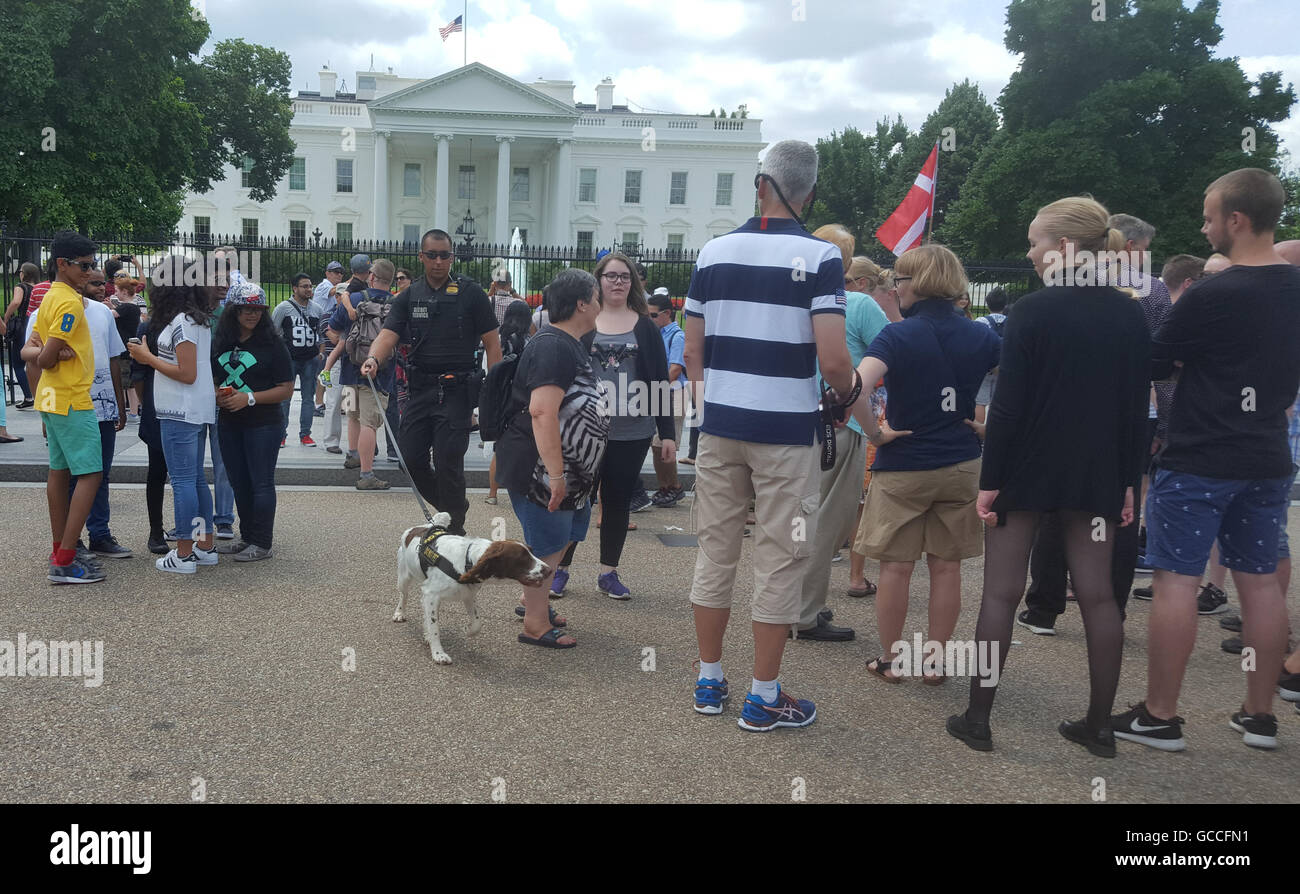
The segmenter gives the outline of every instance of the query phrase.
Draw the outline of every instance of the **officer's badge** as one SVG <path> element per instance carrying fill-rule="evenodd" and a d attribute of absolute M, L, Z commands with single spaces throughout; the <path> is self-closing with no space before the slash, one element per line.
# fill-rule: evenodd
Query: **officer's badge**
<path fill-rule="evenodd" d="M 452 282 L 447 285 L 446 290 L 446 294 L 451 295 L 457 295 L 459 291 L 459 287 L 457 283 Z"/>

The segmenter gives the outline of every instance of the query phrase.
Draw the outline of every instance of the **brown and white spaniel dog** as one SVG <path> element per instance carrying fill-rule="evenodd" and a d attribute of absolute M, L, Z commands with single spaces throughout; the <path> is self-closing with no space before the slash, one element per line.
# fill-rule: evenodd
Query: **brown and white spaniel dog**
<path fill-rule="evenodd" d="M 476 601 L 478 586 L 482 581 L 494 578 L 514 580 L 526 586 L 540 586 L 552 571 L 521 542 L 507 540 L 499 541 L 442 533 L 431 543 L 425 543 L 430 535 L 442 530 L 451 523 L 448 513 L 436 513 L 432 524 L 413 527 L 405 531 L 397 552 L 399 600 L 392 621 L 405 622 L 404 607 L 409 587 L 419 585 L 424 619 L 424 638 L 429 645 L 432 659 L 437 664 L 452 664 L 452 659 L 443 649 L 439 636 L 438 617 L 439 607 L 444 600 L 456 600 L 464 603 L 471 620 L 467 634 L 476 635 L 481 627 Z"/>

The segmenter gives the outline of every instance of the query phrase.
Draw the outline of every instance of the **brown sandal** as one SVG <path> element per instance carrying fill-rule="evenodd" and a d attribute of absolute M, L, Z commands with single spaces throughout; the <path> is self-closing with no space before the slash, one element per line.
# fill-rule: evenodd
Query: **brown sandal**
<path fill-rule="evenodd" d="M 947 682 L 948 677 L 942 673 L 937 675 L 923 675 L 921 679 L 922 683 L 929 686 L 938 686 Z"/>
<path fill-rule="evenodd" d="M 888 683 L 893 684 L 898 684 L 903 679 L 899 676 L 891 676 L 887 674 L 886 669 L 892 665 L 892 661 L 887 661 L 884 657 L 879 657 L 867 663 L 866 668 L 868 672 Z"/>
<path fill-rule="evenodd" d="M 846 595 L 853 598 L 863 598 L 877 594 L 877 588 L 875 584 L 867 580 L 865 586 L 859 589 L 851 587 L 846 590 Z"/>

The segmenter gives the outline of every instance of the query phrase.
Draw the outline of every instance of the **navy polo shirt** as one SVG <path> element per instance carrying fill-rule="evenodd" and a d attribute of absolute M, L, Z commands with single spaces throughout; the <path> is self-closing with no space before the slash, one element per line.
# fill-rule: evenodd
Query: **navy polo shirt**
<path fill-rule="evenodd" d="M 870 343 L 865 356 L 878 358 L 889 367 L 883 379 L 887 394 L 886 417 L 892 429 L 913 431 L 877 449 L 872 471 L 909 471 L 937 469 L 980 457 L 981 445 L 977 435 L 964 421 L 974 418 L 976 394 L 985 375 L 999 363 L 1001 338 L 988 326 L 971 321 L 953 311 L 952 303 L 941 299 L 925 299 L 909 308 L 905 319 L 885 327 Z"/>

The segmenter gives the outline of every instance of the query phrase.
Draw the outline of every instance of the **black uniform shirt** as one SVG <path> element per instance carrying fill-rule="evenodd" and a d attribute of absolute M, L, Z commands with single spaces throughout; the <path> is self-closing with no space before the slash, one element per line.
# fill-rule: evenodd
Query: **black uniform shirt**
<path fill-rule="evenodd" d="M 410 343 L 409 362 L 419 374 L 430 375 L 474 370 L 475 353 L 483 334 L 497 330 L 496 318 L 488 295 L 477 283 L 464 277 L 451 276 L 441 289 L 433 289 L 423 275 L 393 299 L 384 328 L 396 332 L 400 343 Z"/>

